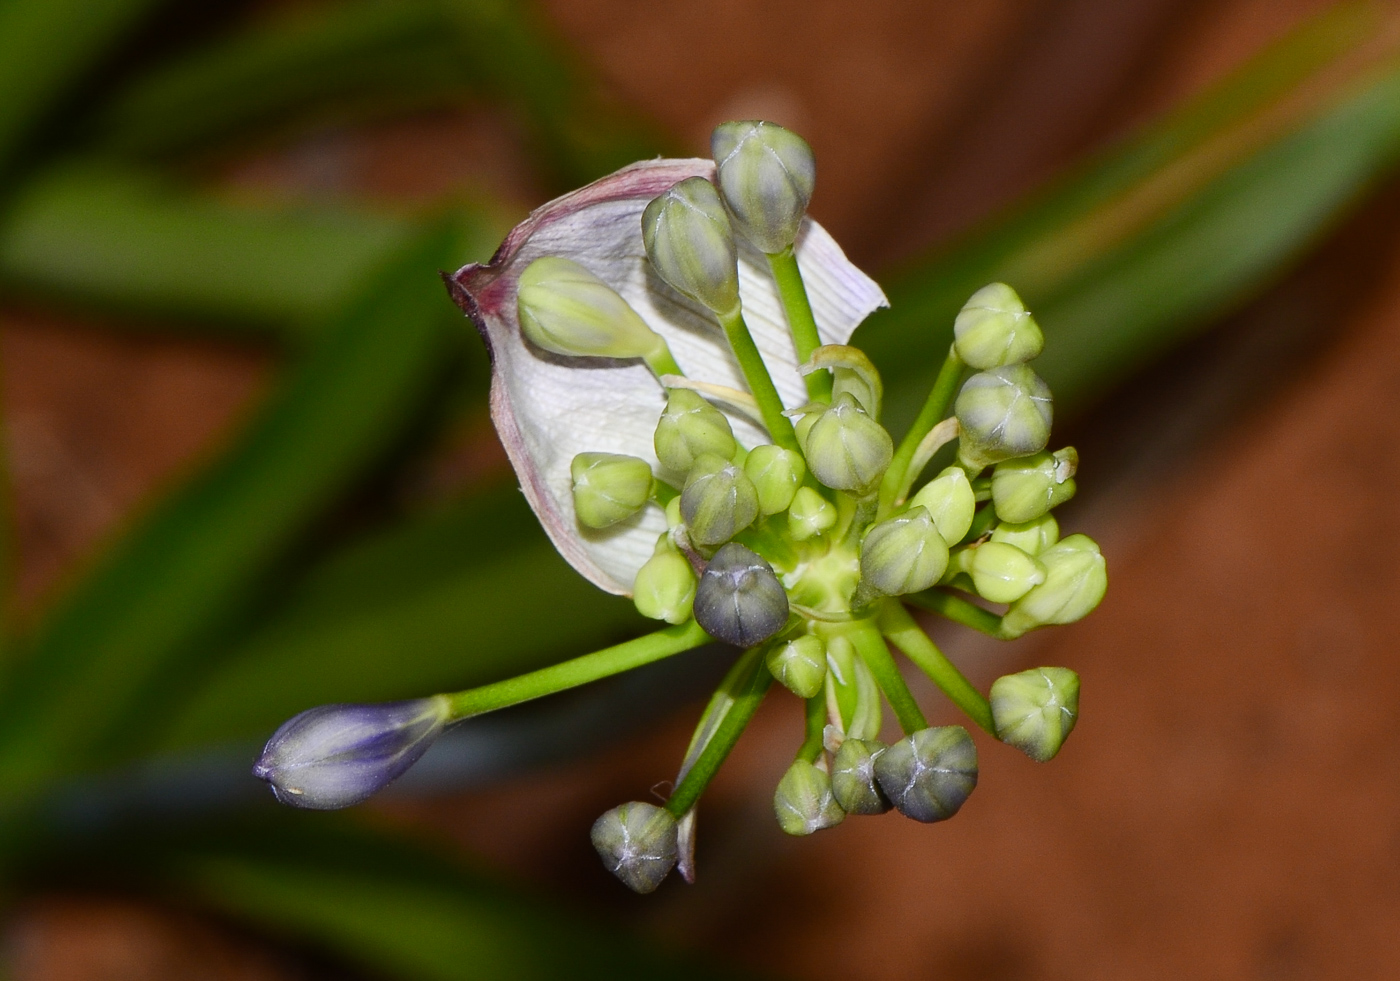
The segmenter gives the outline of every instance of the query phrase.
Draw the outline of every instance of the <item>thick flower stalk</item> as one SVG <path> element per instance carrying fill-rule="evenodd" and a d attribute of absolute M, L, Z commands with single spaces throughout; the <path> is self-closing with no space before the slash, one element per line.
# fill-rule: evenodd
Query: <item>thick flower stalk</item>
<path fill-rule="evenodd" d="M 330 808 L 360 801 L 404 771 L 448 723 L 586 683 L 718 640 L 740 652 L 702 717 L 668 800 L 624 803 L 598 819 L 592 838 L 607 867 L 639 893 L 655 889 L 674 866 L 693 879 L 695 805 L 775 681 L 806 703 L 794 761 L 775 790 L 774 812 L 784 832 L 803 835 L 892 808 L 923 823 L 953 817 L 978 784 L 978 748 L 963 725 L 930 727 L 894 656 L 897 649 L 986 733 L 1044 762 L 1057 754 L 1077 720 L 1079 680 L 1068 668 L 1040 668 L 998 680 L 988 699 L 944 656 L 905 605 L 914 604 L 1001 639 L 1081 618 L 1098 605 L 1107 583 L 1103 556 L 1086 535 L 1061 536 L 1051 510 L 1074 495 L 1078 457 L 1072 448 L 1049 450 L 1052 393 L 1029 365 L 1045 343 L 1039 327 L 1011 286 L 995 283 L 975 293 L 956 321 L 954 342 L 914 425 L 897 443 L 881 422 L 883 390 L 878 371 L 849 337 L 886 298 L 807 214 L 817 172 L 809 145 L 780 126 L 746 120 L 717 128 L 710 159 L 640 162 L 540 208 L 511 233 L 492 260 L 445 276 L 449 290 L 480 332 L 492 356 L 491 415 L 529 501 L 557 549 L 580 573 L 608 592 L 631 596 L 641 614 L 666 624 L 654 633 L 518 677 L 420 702 L 313 709 L 279 729 L 255 769 L 288 803 Z"/>

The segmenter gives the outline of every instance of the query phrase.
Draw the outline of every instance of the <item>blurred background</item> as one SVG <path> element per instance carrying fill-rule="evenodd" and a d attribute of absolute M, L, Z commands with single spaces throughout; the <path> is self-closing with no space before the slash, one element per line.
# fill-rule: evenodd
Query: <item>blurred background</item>
<path fill-rule="evenodd" d="M 1394 749 L 1400 462 L 1400 6 L 1309 0 L 770 0 L 539 0 L 360 0 L 178 4 L 148 0 L 7 0 L 0 8 L 0 345 L 6 478 L 4 655 L 0 675 L 0 857 L 4 968 L 15 981 L 585 978 L 644 971 L 700 978 L 1382 978 L 1400 971 L 1400 758 Z M 806 135 L 821 165 L 813 212 L 893 300 L 856 335 L 884 371 L 896 434 L 930 385 L 963 299 L 994 278 L 1016 286 L 1047 330 L 1043 372 L 1057 394 L 1057 442 L 1080 448 L 1081 489 L 1062 524 L 1097 538 L 1110 562 L 1111 590 L 1093 618 L 1005 645 L 937 626 L 948 652 L 978 684 L 1033 664 L 1066 664 L 1084 678 L 1080 732 L 1050 766 L 980 737 L 981 785 L 955 821 L 927 827 L 887 814 L 795 840 L 775 827 L 770 796 L 801 735 L 796 701 L 771 696 L 700 808 L 699 881 L 632 897 L 601 868 L 586 835 L 594 816 L 671 778 L 725 653 L 709 650 L 454 729 L 390 794 L 343 815 L 277 809 L 246 768 L 275 725 L 312 704 L 406 697 L 496 680 L 645 630 L 628 603 L 598 593 L 556 558 L 521 500 L 485 414 L 485 353 L 443 292 L 436 271 L 483 259 L 532 206 L 636 158 L 705 152 L 715 122 L 768 117 Z M 927 683 L 915 688 L 936 723 L 957 718 Z"/>

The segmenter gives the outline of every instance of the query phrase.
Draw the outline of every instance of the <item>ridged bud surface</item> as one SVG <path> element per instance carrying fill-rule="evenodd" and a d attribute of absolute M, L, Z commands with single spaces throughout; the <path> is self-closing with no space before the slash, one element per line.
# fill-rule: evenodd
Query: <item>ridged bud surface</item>
<path fill-rule="evenodd" d="M 949 556 L 948 548 L 926 509 L 920 506 L 871 527 L 862 541 L 860 555 L 861 582 L 880 594 L 893 596 L 922 591 L 937 583 L 947 567 Z"/>
<path fill-rule="evenodd" d="M 1049 387 L 1026 365 L 1010 365 L 975 374 L 965 382 L 955 402 L 955 411 L 960 427 L 960 459 L 976 470 L 999 461 L 1037 453 L 1043 450 L 1048 440 L 1052 419 L 1052 400 Z"/>
<path fill-rule="evenodd" d="M 730 460 L 735 454 L 737 446 L 728 418 L 699 394 L 689 389 L 675 388 L 668 391 L 667 403 L 659 420 L 654 436 L 654 448 L 663 467 L 678 474 L 687 474 L 701 455 L 711 454 Z"/>
<path fill-rule="evenodd" d="M 878 483 L 891 461 L 894 449 L 891 437 L 879 423 L 869 417 L 850 393 L 842 393 L 815 420 L 806 431 L 803 447 L 811 473 L 826 487 L 865 494 Z"/>
<path fill-rule="evenodd" d="M 598 529 L 609 527 L 634 515 L 649 503 L 653 485 L 653 476 L 649 463 L 638 458 L 624 455 L 588 452 L 576 455 L 571 464 L 575 513 L 580 523 L 587 527 Z"/>
<path fill-rule="evenodd" d="M 642 216 L 643 243 L 653 269 L 672 288 L 702 304 L 718 316 L 730 315 L 738 309 L 740 304 L 736 246 L 729 218 L 715 186 L 702 177 L 692 177 L 678 183 L 648 204 Z"/>
<path fill-rule="evenodd" d="M 957 544 L 966 536 L 971 526 L 976 506 L 976 499 L 965 469 L 951 465 L 917 492 L 909 502 L 911 507 L 923 507 L 928 511 L 944 541 L 950 545 Z"/>
<path fill-rule="evenodd" d="M 748 455 L 744 463 L 744 471 L 757 489 L 760 510 L 763 515 L 777 514 L 788 509 L 806 473 L 806 466 L 801 455 L 793 451 L 770 444 L 756 446 Z"/>
<path fill-rule="evenodd" d="M 875 759 L 888 748 L 880 741 L 848 738 L 842 742 L 832 761 L 831 784 L 837 801 L 848 814 L 869 815 L 885 813 L 893 806 L 881 789 L 875 775 Z"/>
<path fill-rule="evenodd" d="M 999 520 L 1016 523 L 1027 522 L 1038 518 L 1072 497 L 1077 489 L 1073 478 L 1078 466 L 1078 453 L 1071 447 L 1052 453 L 1044 452 L 998 463 L 992 477 L 992 497 Z"/>
<path fill-rule="evenodd" d="M 876 777 L 884 793 L 901 813 L 915 820 L 927 823 L 945 820 L 956 814 L 975 788 L 978 778 L 977 750 L 966 730 L 959 725 L 923 729 L 892 745 L 877 757 L 875 763 Z"/>
<path fill-rule="evenodd" d="M 1059 541 L 1059 526 L 1053 515 L 1047 513 L 1039 518 L 1023 523 L 1001 522 L 992 532 L 991 541 L 1013 545 L 1030 555 L 1036 556 Z"/>
<path fill-rule="evenodd" d="M 837 509 L 818 492 L 811 487 L 803 487 L 797 491 L 788 512 L 790 536 L 797 541 L 805 541 L 827 531 L 835 525 L 839 516 Z"/>
<path fill-rule="evenodd" d="M 1080 681 L 1075 671 L 1060 667 L 1042 667 L 999 678 L 991 687 L 990 702 L 997 735 L 1002 741 L 1019 749 L 1033 760 L 1045 762 L 1055 757 L 1077 722 Z"/>
<path fill-rule="evenodd" d="M 741 467 L 719 456 L 708 454 L 699 458 L 687 478 L 681 497 L 681 512 L 685 519 L 691 540 L 699 545 L 719 545 L 731 539 L 736 533 L 749 526 L 759 516 L 758 492 Z"/>
<path fill-rule="evenodd" d="M 591 829 L 591 840 L 606 868 L 634 892 L 645 894 L 655 890 L 678 861 L 677 820 L 663 808 L 644 802 L 630 802 L 609 810 L 597 819 Z"/>
<path fill-rule="evenodd" d="M 1103 598 L 1107 585 L 1106 563 L 1098 547 L 1088 536 L 1077 534 L 1066 538 L 1042 552 L 1038 559 L 1046 568 L 1046 579 L 1011 606 L 1002 621 L 1002 630 L 1013 638 L 1039 626 L 1070 623 L 1079 620 L 1093 610 Z"/>
<path fill-rule="evenodd" d="M 674 624 L 684 623 L 691 618 L 697 579 L 690 563 L 671 543 L 668 536 L 663 536 L 653 555 L 639 570 L 633 586 L 633 597 L 636 608 L 644 616 Z"/>
<path fill-rule="evenodd" d="M 1044 343 L 1042 331 L 1017 294 L 1010 286 L 1002 283 L 993 283 L 977 291 L 967 302 L 958 314 L 954 325 L 955 351 L 964 362 L 974 368 L 982 370 L 1029 361 L 1041 353 Z"/>
<path fill-rule="evenodd" d="M 799 697 L 808 698 L 815 696 L 822 690 L 827 668 L 825 643 L 814 635 L 806 634 L 776 646 L 766 654 L 766 665 L 774 678 Z"/>
<path fill-rule="evenodd" d="M 992 603 L 1011 603 L 1019 599 L 1035 586 L 1045 582 L 1046 568 L 1034 558 L 1015 546 L 1001 542 L 988 541 L 973 549 L 969 570 L 978 594 Z"/>
<path fill-rule="evenodd" d="M 624 358 L 645 357 L 665 348 L 665 343 L 612 288 L 579 264 L 561 257 L 546 256 L 531 262 L 520 276 L 517 297 L 517 314 L 522 333 L 538 347 L 553 353 L 570 356 Z"/>
<path fill-rule="evenodd" d="M 762 121 L 735 121 L 721 124 L 712 132 L 711 149 L 717 168 L 717 183 L 738 229 L 764 253 L 775 254 L 793 245 L 805 215 L 815 184 L 815 161 L 810 146 L 798 135 L 778 125 Z"/>
<path fill-rule="evenodd" d="M 737 543 L 730 543 L 720 548 L 708 564 L 698 583 L 694 604 L 694 615 L 698 624 L 713 637 L 742 648 L 751 647 L 775 635 L 786 625 L 789 613 L 789 602 L 784 588 L 767 562 L 755 552 Z"/>
<path fill-rule="evenodd" d="M 828 775 L 813 764 L 804 760 L 798 760 L 793 763 L 779 783 L 774 796 L 774 812 L 780 827 L 785 833 L 795 836 L 803 836 L 840 824 L 846 815 L 835 799 Z"/>

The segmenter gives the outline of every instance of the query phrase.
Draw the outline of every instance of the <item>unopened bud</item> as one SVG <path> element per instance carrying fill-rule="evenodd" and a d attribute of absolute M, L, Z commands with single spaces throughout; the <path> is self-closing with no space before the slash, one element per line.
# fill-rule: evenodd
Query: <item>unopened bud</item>
<path fill-rule="evenodd" d="M 831 783 L 835 799 L 847 813 L 859 815 L 879 814 L 888 811 L 892 805 L 881 789 L 875 775 L 875 760 L 888 748 L 880 741 L 848 738 L 842 742 L 832 761 Z"/>
<path fill-rule="evenodd" d="M 644 616 L 674 624 L 684 623 L 691 617 L 697 579 L 690 563 L 671 542 L 668 534 L 662 534 L 653 555 L 638 571 L 633 588 L 633 597 L 636 608 Z"/>
<path fill-rule="evenodd" d="M 788 512 L 790 536 L 797 541 L 804 541 L 823 533 L 835 525 L 839 516 L 836 508 L 814 489 L 809 487 L 803 487 L 797 491 Z"/>
<path fill-rule="evenodd" d="M 1015 523 L 1001 522 L 992 532 L 991 541 L 1013 545 L 1030 555 L 1037 556 L 1059 540 L 1059 529 L 1057 521 L 1052 514 L 1047 513 L 1039 518 L 1023 523 Z"/>
<path fill-rule="evenodd" d="M 729 543 L 718 550 L 708 564 L 698 583 L 694 603 L 694 615 L 697 622 L 712 637 L 742 648 L 752 647 L 778 633 L 787 623 L 790 608 L 786 591 L 768 563 L 756 553 L 738 543 Z"/>
<path fill-rule="evenodd" d="M 1015 291 L 1004 283 L 993 283 L 975 292 L 958 314 L 954 326 L 956 354 L 967 364 L 980 370 L 1026 362 L 1038 356 L 1043 349 L 1044 339 L 1040 328 Z"/>
<path fill-rule="evenodd" d="M 799 697 L 808 698 L 815 696 L 822 690 L 827 668 L 825 644 L 817 636 L 806 634 L 774 647 L 766 654 L 766 664 L 773 677 Z"/>
<path fill-rule="evenodd" d="M 645 894 L 654 891 L 678 861 L 677 820 L 666 809 L 644 802 L 630 802 L 611 809 L 597 819 L 591 828 L 591 839 L 606 868 L 634 892 Z"/>
<path fill-rule="evenodd" d="M 1042 552 L 1037 558 L 1046 568 L 1046 579 L 1011 606 L 1002 621 L 1003 632 L 1013 638 L 1039 626 L 1071 623 L 1084 617 L 1099 604 L 1107 588 L 1106 564 L 1098 546 L 1088 536 L 1077 534 L 1066 538 Z"/>
<path fill-rule="evenodd" d="M 1056 755 L 1077 722 L 1080 681 L 1075 671 L 1059 667 L 1042 667 L 999 678 L 991 687 L 990 702 L 997 736 L 1004 742 L 1019 749 L 1036 762 L 1046 762 Z"/>
<path fill-rule="evenodd" d="M 700 457 L 687 478 L 681 497 L 681 512 L 685 519 L 691 540 L 699 545 L 717 545 L 727 541 L 757 519 L 759 508 L 757 490 L 739 465 L 715 455 L 709 454 Z"/>
<path fill-rule="evenodd" d="M 255 776 L 269 783 L 278 801 L 300 808 L 322 810 L 337 809 L 363 802 L 408 769 L 434 742 L 449 718 L 450 707 L 446 698 L 438 697 L 368 705 L 346 704 L 324 705 L 302 712 L 275 730 L 252 769 Z"/>
<path fill-rule="evenodd" d="M 713 184 L 701 177 L 692 177 L 678 183 L 649 203 L 642 216 L 643 243 L 653 268 L 668 285 L 705 306 L 719 317 L 738 311 L 740 305 L 736 247 L 728 215 Z"/>
<path fill-rule="evenodd" d="M 992 603 L 1011 603 L 1025 595 L 1031 588 L 1044 582 L 1046 577 L 1045 567 L 1033 557 L 1011 544 L 988 541 L 972 550 L 969 571 L 978 594 Z"/>
<path fill-rule="evenodd" d="M 760 511 L 765 515 L 780 513 L 789 507 L 806 473 L 806 466 L 801 455 L 793 451 L 770 444 L 756 446 L 748 455 L 744 463 L 744 471 L 757 489 Z"/>
<path fill-rule="evenodd" d="M 654 445 L 658 459 L 663 467 L 678 474 L 689 474 L 697 458 L 705 454 L 713 454 L 728 460 L 734 456 L 737 446 L 729 421 L 723 413 L 693 390 L 673 387 L 667 394 L 667 402 L 654 435 Z"/>
<path fill-rule="evenodd" d="M 1044 452 L 1025 457 L 1003 461 L 996 466 L 992 478 L 992 494 L 997 516 L 1002 520 L 1016 523 L 1030 521 L 1045 514 L 1074 495 L 1076 487 L 1073 477 L 1078 465 L 1078 455 L 1072 446 L 1052 454 Z"/>
<path fill-rule="evenodd" d="M 1033 454 L 1044 449 L 1049 435 L 1052 418 L 1052 398 L 1048 386 L 1027 365 L 1008 365 L 975 374 L 964 383 L 955 403 L 955 411 L 960 427 L 960 460 L 976 471 L 1002 460 Z"/>
<path fill-rule="evenodd" d="M 622 358 L 651 357 L 667 350 L 667 345 L 611 287 L 579 264 L 561 257 L 547 256 L 532 261 L 520 276 L 517 297 L 517 314 L 522 333 L 535 345 L 553 353 L 570 356 Z"/>
<path fill-rule="evenodd" d="M 928 511 L 944 541 L 950 545 L 960 542 L 967 534 L 971 526 L 976 506 L 976 498 L 965 470 L 960 467 L 952 466 L 947 468 L 917 492 L 909 502 L 911 507 L 923 507 Z"/>
<path fill-rule="evenodd" d="M 579 522 L 587 527 L 598 529 L 609 527 L 634 515 L 648 503 L 653 489 L 653 476 L 650 465 L 646 461 L 626 455 L 586 452 L 575 456 L 571 465 L 574 507 Z"/>
<path fill-rule="evenodd" d="M 860 562 L 862 583 L 880 594 L 893 596 L 922 591 L 937 583 L 947 567 L 949 556 L 947 544 L 939 533 L 928 511 L 920 505 L 874 526 L 866 533 L 861 545 Z"/>
<path fill-rule="evenodd" d="M 807 760 L 798 760 L 793 763 L 777 786 L 774 797 L 774 811 L 781 829 L 789 835 L 802 836 L 839 824 L 846 815 L 833 795 L 830 779 L 826 773 Z"/>
<path fill-rule="evenodd" d="M 901 813 L 915 820 L 927 823 L 945 820 L 956 814 L 975 788 L 978 778 L 977 752 L 973 742 L 963 726 L 943 726 L 920 730 L 889 747 L 875 759 L 876 777 L 883 792 Z"/>
<path fill-rule="evenodd" d="M 866 413 L 850 393 L 841 393 L 807 430 L 803 447 L 811 472 L 823 485 L 834 489 L 862 493 L 867 492 L 878 483 L 891 461 L 893 454 L 893 442 L 886 430 Z"/>
<path fill-rule="evenodd" d="M 735 121 L 721 124 L 712 132 L 711 149 L 717 168 L 718 185 L 739 230 L 762 251 L 769 254 L 779 253 L 794 243 L 814 188 L 815 162 L 810 146 L 798 135 L 778 125 L 762 121 Z"/>

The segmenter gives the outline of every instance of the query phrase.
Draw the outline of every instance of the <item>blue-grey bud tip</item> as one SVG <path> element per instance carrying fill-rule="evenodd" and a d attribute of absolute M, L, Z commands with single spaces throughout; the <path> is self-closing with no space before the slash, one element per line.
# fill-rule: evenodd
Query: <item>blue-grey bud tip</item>
<path fill-rule="evenodd" d="M 712 637 L 743 648 L 754 646 L 778 633 L 786 624 L 789 614 L 789 601 L 785 590 L 768 563 L 760 555 L 737 543 L 729 543 L 718 550 L 708 564 L 698 583 L 693 608 L 696 621 Z"/>

